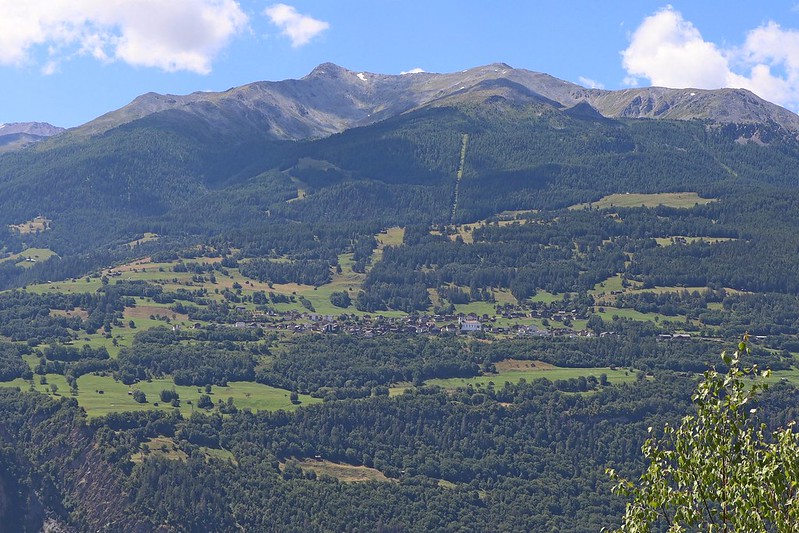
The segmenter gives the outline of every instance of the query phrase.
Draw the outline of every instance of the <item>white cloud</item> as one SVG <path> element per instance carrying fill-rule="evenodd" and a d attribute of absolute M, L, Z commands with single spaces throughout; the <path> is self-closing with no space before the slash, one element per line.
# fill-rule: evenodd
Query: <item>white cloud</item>
<path fill-rule="evenodd" d="M 646 18 L 633 34 L 630 45 L 622 54 L 624 67 L 630 76 L 648 78 L 654 85 L 683 87 L 692 86 L 703 88 L 720 87 L 726 83 L 728 70 L 727 60 L 714 44 L 704 41 L 698 30 L 671 7 L 667 7 Z"/>
<path fill-rule="evenodd" d="M 408 71 L 404 71 L 400 72 L 400 75 L 413 74 L 422 73 L 427 72 L 423 69 L 418 67 L 412 69 Z"/>
<path fill-rule="evenodd" d="M 5 3 L 0 21 L 0 65 L 21 65 L 38 62 L 32 56 L 40 49 L 48 55 L 42 72 L 49 73 L 57 71 L 61 62 L 76 55 L 87 55 L 104 62 L 123 61 L 136 66 L 155 67 L 167 71 L 185 70 L 201 73 L 210 73 L 212 60 L 234 35 L 246 28 L 248 20 L 236 0 L 73 0 L 24 0 Z"/>
<path fill-rule="evenodd" d="M 329 28 L 329 23 L 315 19 L 309 16 L 300 14 L 294 7 L 282 3 L 275 4 L 265 9 L 264 13 L 271 21 L 275 25 L 281 29 L 281 34 L 288 37 L 291 41 L 292 47 L 299 47 L 304 45 L 319 34 Z"/>
<path fill-rule="evenodd" d="M 603 89 L 606 87 L 600 82 L 598 82 L 590 78 L 579 76 L 578 81 L 585 87 L 593 89 Z"/>
<path fill-rule="evenodd" d="M 627 72 L 625 84 L 636 87 L 643 78 L 653 85 L 684 88 L 689 87 L 712 89 L 724 87 L 745 88 L 768 100 L 793 109 L 799 109 L 799 30 L 783 28 L 775 22 L 768 22 L 748 32 L 743 45 L 724 47 L 705 40 L 697 28 L 672 7 L 668 6 L 647 17 L 631 36 L 630 45 L 622 53 L 622 63 Z"/>

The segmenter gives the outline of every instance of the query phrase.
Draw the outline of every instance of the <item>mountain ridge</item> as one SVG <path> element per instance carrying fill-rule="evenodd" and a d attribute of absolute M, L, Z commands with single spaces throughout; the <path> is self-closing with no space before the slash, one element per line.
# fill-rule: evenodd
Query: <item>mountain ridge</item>
<path fill-rule="evenodd" d="M 564 109 L 585 102 L 606 118 L 636 118 L 686 120 L 706 120 L 723 124 L 771 123 L 794 135 L 799 135 L 799 116 L 744 89 L 677 89 L 654 87 L 617 90 L 591 89 L 543 73 L 513 68 L 504 63 L 494 63 L 454 73 L 411 73 L 392 75 L 350 70 L 332 63 L 322 63 L 302 78 L 279 81 L 260 81 L 218 92 L 196 92 L 186 95 L 163 95 L 151 92 L 138 97 L 126 106 L 103 115 L 70 131 L 76 134 L 94 135 L 153 114 L 169 110 L 181 110 L 200 118 L 217 128 L 226 129 L 245 127 L 253 129 L 274 140 L 298 140 L 318 138 L 369 124 L 423 107 L 433 105 L 487 83 L 514 83 L 528 91 L 531 99 L 545 99 Z"/>
<path fill-rule="evenodd" d="M 54 126 L 48 123 L 40 122 L 24 122 L 20 123 L 0 123 L 0 153 L 17 150 L 42 141 L 66 131 L 65 128 Z"/>

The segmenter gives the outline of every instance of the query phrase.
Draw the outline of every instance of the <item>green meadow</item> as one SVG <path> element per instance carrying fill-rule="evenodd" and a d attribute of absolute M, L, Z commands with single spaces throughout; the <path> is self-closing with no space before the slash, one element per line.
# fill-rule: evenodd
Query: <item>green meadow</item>
<path fill-rule="evenodd" d="M 78 378 L 78 393 L 74 397 L 86 411 L 89 417 L 96 417 L 115 412 L 142 411 L 158 409 L 165 410 L 177 409 L 167 403 L 160 402 L 159 394 L 163 390 L 175 390 L 180 396 L 179 411 L 185 416 L 190 416 L 195 409 L 200 396 L 206 393 L 204 387 L 188 386 L 176 386 L 169 377 L 144 381 L 128 386 L 108 376 L 85 375 Z M 253 382 L 231 382 L 225 387 L 213 386 L 209 395 L 214 403 L 227 402 L 228 398 L 233 398 L 234 405 L 239 409 L 264 410 L 293 410 L 299 407 L 321 402 L 322 400 L 305 395 L 299 395 L 299 404 L 292 404 L 289 391 Z M 32 389 L 58 397 L 73 397 L 63 375 L 49 374 L 46 377 L 47 384 L 41 384 L 38 376 L 34 376 Z M 23 390 L 31 390 L 31 382 L 20 379 L 7 382 L 0 382 L 1 387 L 17 387 Z M 147 399 L 146 403 L 138 403 L 133 399 L 132 391 L 138 389 L 145 393 Z M 55 383 L 57 390 L 54 395 L 49 387 Z"/>
<path fill-rule="evenodd" d="M 524 361 L 514 361 L 505 367 L 500 362 L 497 374 L 490 374 L 469 378 L 451 378 L 426 380 L 426 385 L 437 385 L 449 390 L 471 385 L 487 388 L 492 382 L 496 388 L 501 388 L 505 382 L 518 383 L 523 379 L 528 382 L 545 378 L 551 381 L 593 376 L 599 379 L 602 374 L 606 375 L 609 382 L 614 384 L 634 382 L 637 378 L 637 372 L 619 368 L 612 369 L 608 367 L 592 368 L 570 368 L 556 367 L 545 363 Z"/>

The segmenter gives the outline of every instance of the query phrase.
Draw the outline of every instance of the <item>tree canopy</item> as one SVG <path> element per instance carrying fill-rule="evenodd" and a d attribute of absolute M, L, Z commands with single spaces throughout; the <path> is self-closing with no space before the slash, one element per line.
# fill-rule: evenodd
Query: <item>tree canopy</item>
<path fill-rule="evenodd" d="M 742 366 L 741 360 L 749 351 L 746 334 L 734 354 L 721 353 L 726 373 L 708 370 L 692 397 L 697 412 L 683 418 L 679 427 L 665 426 L 662 437 L 647 440 L 641 450 L 650 464 L 637 483 L 622 479 L 611 468 L 608 473 L 618 482 L 613 491 L 633 498 L 627 506 L 620 532 L 647 532 L 664 528 L 671 532 L 686 531 L 687 527 L 702 531 L 795 532 L 799 519 L 799 436 L 793 430 L 793 421 L 782 429 L 770 430 L 757 419 L 756 395 L 767 386 L 768 370 L 761 372 L 755 367 Z"/>

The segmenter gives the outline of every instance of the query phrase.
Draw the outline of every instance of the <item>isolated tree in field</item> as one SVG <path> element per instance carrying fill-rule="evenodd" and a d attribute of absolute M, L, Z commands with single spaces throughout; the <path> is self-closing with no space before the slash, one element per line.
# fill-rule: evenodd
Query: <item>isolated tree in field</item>
<path fill-rule="evenodd" d="M 210 409 L 213 407 L 213 402 L 209 396 L 204 394 L 199 397 L 197 404 L 197 408 Z"/>
<path fill-rule="evenodd" d="M 746 335 L 732 356 L 723 353 L 722 358 L 728 370 L 724 375 L 713 370 L 707 371 L 692 398 L 697 408 L 696 414 L 684 417 L 678 429 L 666 425 L 662 438 L 650 438 L 641 449 L 650 466 L 636 483 L 622 479 L 612 470 L 607 471 L 616 482 L 615 493 L 633 498 L 627 507 L 620 532 L 678 531 L 690 530 L 721 532 L 795 532 L 799 526 L 799 436 L 793 432 L 793 424 L 773 432 L 755 421 L 754 397 L 768 385 L 763 381 L 769 372 L 741 366 L 740 358 L 749 352 Z"/>
<path fill-rule="evenodd" d="M 349 295 L 346 291 L 338 291 L 331 293 L 330 298 L 331 304 L 337 307 L 342 308 L 348 308 L 351 304 L 351 299 Z"/>

